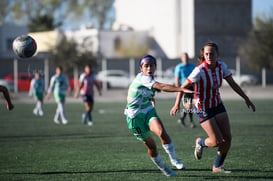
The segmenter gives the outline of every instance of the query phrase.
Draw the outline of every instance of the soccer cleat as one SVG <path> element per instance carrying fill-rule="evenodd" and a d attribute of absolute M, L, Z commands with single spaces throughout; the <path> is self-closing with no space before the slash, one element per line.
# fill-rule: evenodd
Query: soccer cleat
<path fill-rule="evenodd" d="M 196 139 L 196 143 L 195 148 L 194 155 L 197 160 L 200 160 L 202 158 L 202 154 L 203 148 L 199 143 L 199 141 L 202 139 L 200 137 Z"/>
<path fill-rule="evenodd" d="M 160 169 L 164 175 L 169 176 L 167 177 L 176 176 L 176 173 L 171 169 L 166 166 L 164 169 Z"/>
<path fill-rule="evenodd" d="M 185 128 L 186 126 L 184 120 L 181 118 L 177 120 L 177 123 L 181 125 L 182 128 Z"/>
<path fill-rule="evenodd" d="M 183 163 L 179 160 L 174 160 L 170 162 L 172 163 L 171 164 L 177 168 L 177 169 L 181 170 L 185 169 L 185 167 L 184 163 Z"/>
<path fill-rule="evenodd" d="M 88 126 L 93 126 L 93 121 L 88 121 Z"/>
<path fill-rule="evenodd" d="M 215 173 L 225 173 L 228 174 L 232 172 L 228 170 L 225 170 L 223 165 L 219 166 L 220 167 L 215 167 L 213 164 L 212 172 Z"/>
<path fill-rule="evenodd" d="M 193 123 L 190 123 L 190 128 L 195 128 L 197 126 Z"/>
<path fill-rule="evenodd" d="M 43 116 L 44 114 L 42 110 L 39 111 L 39 116 Z"/>
<path fill-rule="evenodd" d="M 54 119 L 54 123 L 56 124 L 60 124 L 59 120 L 58 119 Z"/>
<path fill-rule="evenodd" d="M 62 119 L 62 124 L 65 125 L 69 122 L 68 121 L 64 119 L 63 121 Z"/>

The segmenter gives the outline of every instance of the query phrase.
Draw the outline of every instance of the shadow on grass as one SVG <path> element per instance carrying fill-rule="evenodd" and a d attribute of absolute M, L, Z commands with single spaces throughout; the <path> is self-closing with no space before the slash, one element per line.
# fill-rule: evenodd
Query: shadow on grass
<path fill-rule="evenodd" d="M 228 179 L 234 179 L 245 180 L 254 179 L 252 180 L 259 179 L 272 180 L 273 176 L 267 175 L 262 176 L 254 175 L 237 175 L 241 172 L 247 172 L 268 173 L 272 173 L 272 170 L 268 170 L 264 171 L 254 169 L 250 170 L 237 169 L 233 169 L 231 174 L 213 173 L 212 174 L 210 169 L 186 169 L 188 170 L 179 171 L 181 170 L 176 170 L 178 176 L 175 177 L 182 178 L 199 178 L 211 180 Z M 126 169 L 124 170 L 107 170 L 85 171 L 59 171 L 37 172 L 24 172 L 18 173 L 18 172 L 2 174 L 0 175 L 58 175 L 77 174 L 102 174 L 129 173 L 141 173 L 139 174 L 146 173 L 156 173 L 161 174 L 159 170 L 155 169 Z M 195 174 L 194 174 L 190 172 L 199 172 Z M 206 172 L 207 175 L 205 175 Z M 202 172 L 204 173 L 199 173 Z"/>

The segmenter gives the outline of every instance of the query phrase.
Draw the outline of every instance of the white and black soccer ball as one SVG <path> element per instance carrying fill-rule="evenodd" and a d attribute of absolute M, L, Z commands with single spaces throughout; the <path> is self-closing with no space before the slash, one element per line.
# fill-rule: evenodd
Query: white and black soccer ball
<path fill-rule="evenodd" d="M 20 35 L 22 36 L 18 36 L 15 40 L 14 38 L 13 45 L 13 50 L 16 55 L 21 58 L 27 58 L 32 57 L 35 53 L 37 49 L 37 45 L 35 41 L 31 36 L 27 35 Z"/>

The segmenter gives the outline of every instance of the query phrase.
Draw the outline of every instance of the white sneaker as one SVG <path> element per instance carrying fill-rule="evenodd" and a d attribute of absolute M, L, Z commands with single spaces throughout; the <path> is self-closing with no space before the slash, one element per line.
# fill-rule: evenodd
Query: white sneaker
<path fill-rule="evenodd" d="M 93 126 L 93 121 L 88 121 L 88 126 Z"/>
<path fill-rule="evenodd" d="M 65 125 L 68 123 L 68 120 L 62 120 L 62 124 Z"/>
<path fill-rule="evenodd" d="M 43 116 L 44 114 L 42 110 L 39 111 L 39 116 Z"/>
<path fill-rule="evenodd" d="M 161 170 L 163 174 L 169 177 L 174 176 L 176 176 L 176 173 L 171 169 L 166 166 L 165 168 Z"/>
<path fill-rule="evenodd" d="M 33 110 L 33 114 L 37 116 L 38 115 L 38 111 L 39 110 L 35 109 Z"/>
<path fill-rule="evenodd" d="M 177 168 L 177 169 L 181 170 L 185 169 L 185 167 L 184 163 L 183 163 L 179 160 L 174 160 L 170 162 L 172 163 L 171 164 Z"/>
<path fill-rule="evenodd" d="M 60 124 L 59 120 L 58 119 L 54 119 L 54 123 L 56 124 Z"/>

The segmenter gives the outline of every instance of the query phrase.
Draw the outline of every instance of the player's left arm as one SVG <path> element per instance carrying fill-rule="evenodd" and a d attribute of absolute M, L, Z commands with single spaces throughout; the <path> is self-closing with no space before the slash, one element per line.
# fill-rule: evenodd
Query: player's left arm
<path fill-rule="evenodd" d="M 102 84 L 98 79 L 97 81 L 96 79 L 95 84 L 100 96 L 102 95 Z"/>
<path fill-rule="evenodd" d="M 225 78 L 225 79 L 233 90 L 244 99 L 246 104 L 249 107 L 247 108 L 251 108 L 254 113 L 256 109 L 254 104 L 252 102 L 244 92 L 241 88 L 234 80 L 231 75 Z"/>

